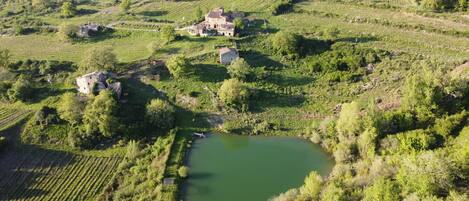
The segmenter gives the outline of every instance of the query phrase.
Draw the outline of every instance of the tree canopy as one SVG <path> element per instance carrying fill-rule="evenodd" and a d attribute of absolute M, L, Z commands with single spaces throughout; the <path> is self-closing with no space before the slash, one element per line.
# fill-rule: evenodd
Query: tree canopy
<path fill-rule="evenodd" d="M 69 92 L 62 95 L 61 100 L 57 108 L 57 110 L 61 119 L 68 121 L 71 125 L 76 125 L 81 122 L 82 117 L 83 113 L 83 104 L 80 102 L 75 94 L 71 92 Z"/>
<path fill-rule="evenodd" d="M 250 66 L 243 58 L 239 58 L 235 60 L 234 60 L 230 66 L 228 68 L 228 72 L 232 78 L 235 78 L 241 80 L 246 80 L 246 79 L 250 72 Z"/>
<path fill-rule="evenodd" d="M 174 119 L 174 114 L 175 110 L 169 103 L 160 99 L 153 99 L 146 107 L 146 119 L 151 129 L 152 128 L 168 129 L 173 127 L 175 118 Z"/>
<path fill-rule="evenodd" d="M 218 97 L 219 95 L 220 100 L 226 104 L 226 106 L 234 108 L 243 111 L 247 111 L 248 109 L 248 102 L 250 94 L 248 89 L 244 84 L 243 82 L 233 78 L 224 81 L 218 92 Z"/>
<path fill-rule="evenodd" d="M 96 47 L 98 48 L 93 48 L 86 51 L 81 63 L 80 67 L 80 71 L 84 73 L 87 73 L 98 70 L 109 70 L 111 71 L 116 70 L 117 63 L 118 63 L 116 55 L 112 52 L 112 49 L 108 48 L 102 48 Z"/>
<path fill-rule="evenodd" d="M 102 134 L 104 136 L 109 137 L 113 135 L 116 130 L 118 126 L 118 120 L 115 114 L 117 107 L 117 101 L 115 100 L 113 92 L 109 90 L 103 90 L 86 106 L 83 117 L 83 121 L 85 130 L 88 135 L 92 135 L 98 133 Z"/>
<path fill-rule="evenodd" d="M 168 69 L 172 75 L 176 78 L 179 78 L 187 75 L 193 72 L 193 66 L 192 66 L 187 58 L 181 55 L 177 55 L 179 56 L 175 56 L 169 59 L 166 64 Z"/>

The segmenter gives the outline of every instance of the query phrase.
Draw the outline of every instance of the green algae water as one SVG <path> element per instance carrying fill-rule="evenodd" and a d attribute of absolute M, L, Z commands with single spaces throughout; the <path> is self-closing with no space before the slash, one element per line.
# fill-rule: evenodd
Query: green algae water
<path fill-rule="evenodd" d="M 190 169 L 190 174 L 184 185 L 184 201 L 265 201 L 272 197 L 289 189 L 301 186 L 305 177 L 309 172 L 314 170 L 323 175 L 327 175 L 333 166 L 333 161 L 319 146 L 297 138 L 288 137 L 237 136 L 233 135 L 211 135 L 210 137 L 196 140 L 192 148 L 188 161 Z"/>

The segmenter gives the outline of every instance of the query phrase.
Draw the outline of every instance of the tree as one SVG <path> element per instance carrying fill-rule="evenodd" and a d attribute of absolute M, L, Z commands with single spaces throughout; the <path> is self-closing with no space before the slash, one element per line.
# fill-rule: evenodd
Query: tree
<path fill-rule="evenodd" d="M 0 49 L 0 68 L 3 69 L 8 69 L 8 68 L 10 64 L 11 55 L 9 50 L 7 49 Z"/>
<path fill-rule="evenodd" d="M 192 66 L 187 58 L 181 55 L 180 55 L 170 58 L 167 62 L 167 67 L 170 72 L 175 78 L 179 78 L 189 74 L 192 72 Z"/>
<path fill-rule="evenodd" d="M 20 75 L 13 85 L 12 86 L 7 92 L 8 96 L 10 100 L 18 100 L 25 101 L 29 99 L 33 96 L 33 86 L 31 82 L 28 80 L 31 80 L 27 78 L 23 75 Z"/>
<path fill-rule="evenodd" d="M 242 111 L 247 111 L 248 107 L 249 91 L 242 81 L 233 78 L 224 81 L 218 92 L 218 95 L 222 102 L 229 107 L 235 108 Z"/>
<path fill-rule="evenodd" d="M 245 26 L 244 22 L 242 18 L 235 18 L 233 22 L 235 26 L 235 27 L 238 31 L 240 30 L 244 30 Z"/>
<path fill-rule="evenodd" d="M 195 12 L 195 15 L 196 21 L 199 21 L 203 19 L 204 15 L 202 9 L 199 7 L 198 7 Z"/>
<path fill-rule="evenodd" d="M 131 0 L 122 0 L 119 6 L 121 7 L 119 8 L 123 11 L 121 12 L 127 13 L 130 8 L 131 4 L 132 4 Z"/>
<path fill-rule="evenodd" d="M 286 192 L 279 195 L 275 197 L 270 198 L 268 201 L 297 201 L 298 196 L 300 196 L 300 193 L 298 189 L 291 189 Z"/>
<path fill-rule="evenodd" d="M 189 168 L 185 166 L 181 166 L 178 170 L 178 174 L 181 178 L 185 178 L 187 177 L 189 172 Z"/>
<path fill-rule="evenodd" d="M 60 40 L 66 42 L 73 41 L 74 38 L 76 38 L 78 30 L 78 27 L 74 25 L 65 23 L 63 23 L 58 27 L 57 36 L 59 39 Z"/>
<path fill-rule="evenodd" d="M 349 103 L 343 103 L 342 107 L 336 127 L 339 134 L 339 138 L 340 140 L 354 138 L 356 134 L 360 131 L 361 127 L 361 123 L 360 110 L 357 102 L 353 102 Z"/>
<path fill-rule="evenodd" d="M 348 200 L 345 191 L 342 187 L 343 186 L 335 182 L 331 182 L 325 187 L 324 191 L 321 196 L 321 201 L 344 201 Z"/>
<path fill-rule="evenodd" d="M 109 90 L 102 90 L 92 101 L 92 102 L 87 105 L 85 109 L 83 119 L 85 130 L 88 135 L 94 134 L 98 132 L 104 136 L 109 137 L 113 135 L 118 125 L 118 121 L 115 115 L 115 111 L 117 108 L 117 101 L 115 100 L 113 92 Z"/>
<path fill-rule="evenodd" d="M 406 195 L 414 193 L 421 197 L 431 196 L 446 189 L 451 189 L 453 186 L 453 167 L 451 162 L 448 157 L 441 152 L 427 151 L 416 155 L 410 155 L 402 160 L 400 169 L 396 176 L 398 182 L 402 188 L 404 194 Z"/>
<path fill-rule="evenodd" d="M 116 66 L 118 62 L 116 56 L 112 51 L 112 49 L 108 48 L 102 48 L 96 47 L 86 51 L 81 63 L 80 67 L 80 71 L 84 73 L 86 73 L 98 70 L 116 70 Z"/>
<path fill-rule="evenodd" d="M 151 128 L 158 127 L 156 128 L 167 129 L 172 128 L 174 124 L 174 114 L 175 110 L 174 109 L 168 102 L 158 99 L 153 99 L 146 107 L 146 119 L 148 123 Z"/>
<path fill-rule="evenodd" d="M 69 123 L 73 125 L 77 125 L 81 121 L 83 112 L 83 104 L 80 102 L 75 94 L 71 92 L 69 92 L 62 95 L 61 100 L 57 108 L 60 118 L 65 120 L 69 122 Z"/>
<path fill-rule="evenodd" d="M 370 158 L 374 157 L 376 149 L 376 143 L 378 134 L 377 133 L 377 129 L 373 127 L 367 129 L 359 136 L 358 141 L 358 145 L 359 151 L 362 157 L 365 158 Z"/>
<path fill-rule="evenodd" d="M 322 178 L 317 172 L 313 171 L 305 178 L 304 183 L 304 184 L 301 189 L 301 192 L 306 195 L 313 200 L 317 200 L 319 195 L 320 194 L 323 183 L 323 179 Z"/>
<path fill-rule="evenodd" d="M 400 199 L 399 195 L 400 191 L 399 187 L 396 183 L 391 180 L 386 179 L 384 178 L 380 178 L 371 186 L 367 187 L 364 192 L 364 196 L 363 201 L 399 201 Z"/>
<path fill-rule="evenodd" d="M 250 71 L 250 66 L 243 58 L 239 58 L 235 60 L 234 60 L 230 66 L 228 68 L 228 72 L 232 78 L 236 78 L 240 80 L 246 80 L 246 77 L 249 75 Z"/>
<path fill-rule="evenodd" d="M 74 3 L 70 1 L 67 1 L 63 3 L 61 7 L 61 12 L 63 17 L 71 17 L 75 16 L 76 12 L 76 9 Z"/>
<path fill-rule="evenodd" d="M 271 37 L 270 40 L 273 50 L 277 53 L 281 55 L 292 57 L 293 57 L 300 54 L 300 46 L 302 39 L 302 37 L 294 33 L 282 31 L 280 31 Z"/>
<path fill-rule="evenodd" d="M 128 144 L 126 148 L 126 157 L 131 160 L 135 159 L 138 155 L 139 155 L 140 151 L 139 143 L 137 141 L 131 140 Z"/>
<path fill-rule="evenodd" d="M 171 42 L 175 40 L 176 38 L 176 32 L 174 27 L 169 25 L 165 26 L 162 26 L 159 33 L 160 37 L 163 41 L 166 44 Z"/>
<path fill-rule="evenodd" d="M 429 66 L 427 64 L 423 64 L 423 66 L 419 66 L 422 70 L 417 74 L 411 75 L 406 81 L 404 86 L 403 93 L 402 107 L 406 110 L 412 112 L 417 115 L 417 119 L 421 122 L 426 122 L 435 117 L 435 113 L 439 108 L 438 101 L 442 99 L 441 82 L 440 78 L 443 77 L 437 70 L 433 69 Z"/>

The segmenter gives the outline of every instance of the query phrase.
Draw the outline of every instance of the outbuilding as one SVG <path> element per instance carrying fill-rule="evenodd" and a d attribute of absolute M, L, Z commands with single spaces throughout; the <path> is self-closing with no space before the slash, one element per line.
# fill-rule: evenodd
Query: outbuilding
<path fill-rule="evenodd" d="M 229 48 L 225 47 L 220 49 L 219 50 L 220 63 L 224 65 L 228 65 L 232 63 L 235 60 L 239 58 L 239 54 L 237 50 L 233 48 Z"/>

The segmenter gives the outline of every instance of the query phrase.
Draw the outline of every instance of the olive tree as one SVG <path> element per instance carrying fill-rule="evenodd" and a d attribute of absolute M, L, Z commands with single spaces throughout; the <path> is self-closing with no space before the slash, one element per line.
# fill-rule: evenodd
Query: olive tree
<path fill-rule="evenodd" d="M 244 84 L 243 82 L 233 78 L 224 81 L 218 92 L 218 95 L 220 99 L 226 106 L 234 108 L 243 111 L 247 111 L 248 107 L 248 100 L 250 95 L 249 90 Z"/>

